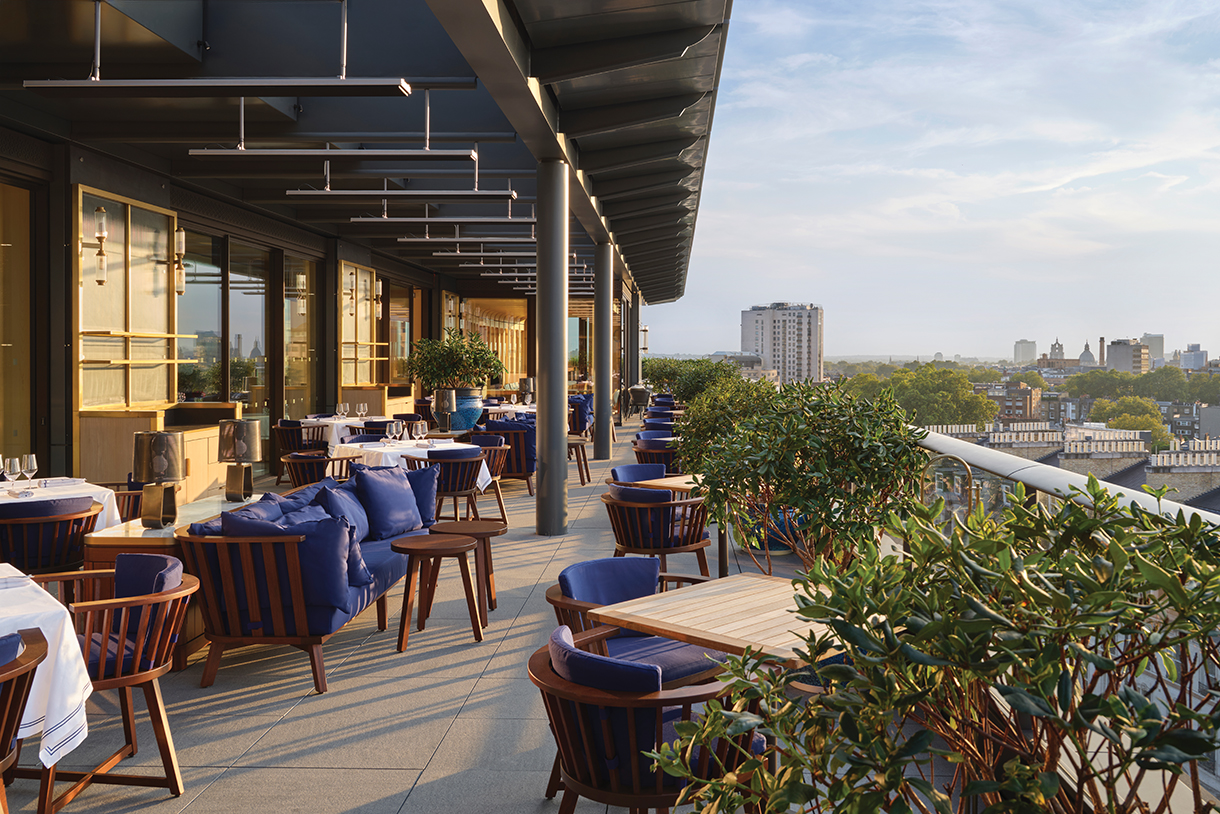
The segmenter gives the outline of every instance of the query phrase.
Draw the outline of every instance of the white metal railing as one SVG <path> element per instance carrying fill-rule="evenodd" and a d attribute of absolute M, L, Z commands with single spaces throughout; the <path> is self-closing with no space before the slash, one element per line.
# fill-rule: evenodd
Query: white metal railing
<path fill-rule="evenodd" d="M 979 470 L 1004 480 L 1022 483 L 1028 489 L 1060 498 L 1071 499 L 1086 505 L 1090 503 L 1087 492 L 1087 476 L 1021 458 L 997 449 L 992 449 L 937 433 L 930 432 L 919 443 L 921 447 L 938 455 L 948 455 L 961 459 L 974 470 Z M 1104 484 L 1107 490 L 1127 502 L 1136 504 L 1149 511 L 1175 516 L 1180 509 L 1188 518 L 1196 514 L 1206 523 L 1220 524 L 1220 515 L 1197 509 L 1166 499 L 1159 500 L 1140 490 Z M 996 503 L 1000 502 L 1000 496 L 996 495 Z"/>

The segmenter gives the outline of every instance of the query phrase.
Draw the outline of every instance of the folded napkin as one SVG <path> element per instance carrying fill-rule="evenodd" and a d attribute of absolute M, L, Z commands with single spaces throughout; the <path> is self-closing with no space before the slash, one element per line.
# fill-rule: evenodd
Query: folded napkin
<path fill-rule="evenodd" d="M 39 482 L 41 487 L 73 486 L 86 484 L 86 478 L 58 477 L 51 478 L 43 479 Z"/>
<path fill-rule="evenodd" d="M 0 588 L 11 587 L 30 583 L 30 576 L 24 573 L 9 563 L 0 563 Z"/>
<path fill-rule="evenodd" d="M 8 497 L 16 499 L 28 497 L 32 497 L 34 493 L 30 490 L 23 490 L 19 491 L 13 490 L 8 490 L 6 493 Z"/>

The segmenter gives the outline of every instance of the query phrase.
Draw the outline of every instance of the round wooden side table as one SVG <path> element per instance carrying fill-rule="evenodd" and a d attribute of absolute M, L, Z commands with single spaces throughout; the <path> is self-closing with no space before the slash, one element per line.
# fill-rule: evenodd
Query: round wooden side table
<path fill-rule="evenodd" d="M 408 570 L 399 630 L 398 653 L 406 650 L 417 579 L 420 583 L 420 605 L 417 615 L 417 629 L 423 631 L 431 609 L 441 562 L 446 556 L 458 559 L 475 641 L 480 643 L 483 638 L 466 552 L 476 551 L 476 565 L 481 558 L 478 554 L 479 543 L 473 537 L 454 534 L 430 534 L 405 537 L 391 543 L 391 550 L 408 556 Z"/>
<path fill-rule="evenodd" d="M 484 627 L 488 624 L 488 610 L 494 610 L 497 606 L 494 576 L 494 568 L 490 542 L 490 538 L 505 534 L 509 528 L 506 523 L 496 520 L 461 520 L 439 522 L 430 527 L 431 535 L 447 534 L 468 536 L 480 541 L 475 556 L 479 616 Z"/>

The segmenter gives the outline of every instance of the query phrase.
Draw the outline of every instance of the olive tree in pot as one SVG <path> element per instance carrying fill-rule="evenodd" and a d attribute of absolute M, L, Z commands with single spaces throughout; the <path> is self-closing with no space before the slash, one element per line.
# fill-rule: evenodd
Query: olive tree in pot
<path fill-rule="evenodd" d="M 503 375 L 505 368 L 497 355 L 477 333 L 462 334 L 451 327 L 442 340 L 422 339 L 413 344 L 406 366 L 407 374 L 418 380 L 425 391 L 456 390 L 457 412 L 453 413 L 451 425 L 453 429 L 468 429 L 476 423 L 482 411 L 481 391 L 484 384 L 497 375 Z"/>
<path fill-rule="evenodd" d="M 1220 620 L 1220 529 L 1180 514 L 1170 517 L 1121 504 L 1091 479 L 1088 492 L 1058 506 L 1023 505 L 1024 491 L 998 520 L 978 512 L 946 528 L 938 520 L 942 506 L 918 507 L 904 520 L 892 515 L 888 532 L 905 538 L 907 554 L 883 556 L 877 546 L 862 542 L 856 559 L 846 568 L 821 560 L 794 582 L 793 626 L 812 622 L 803 658 L 816 664 L 833 651 L 847 651 L 849 662 L 818 666 L 826 690 L 798 703 L 791 698 L 790 675 L 754 656 L 730 659 L 727 680 L 733 691 L 723 706 L 710 703 L 702 720 L 679 725 L 680 741 L 654 753 L 669 773 L 693 779 L 683 797 L 700 811 L 903 812 L 1052 812 L 1056 814 L 1215 811 L 1203 786 L 1203 765 L 1220 746 L 1220 713 L 1214 681 Z M 726 731 L 739 735 L 753 728 L 770 733 L 767 753 L 751 757 L 736 773 L 711 782 L 694 779 L 681 757 Z M 761 699 L 761 715 L 742 712 Z"/>
<path fill-rule="evenodd" d="M 718 523 L 726 523 L 764 573 L 772 571 L 767 541 L 791 548 L 807 569 L 822 558 L 845 565 L 860 544 L 874 542 L 889 512 L 906 513 L 917 501 L 919 474 L 928 457 L 916 445 L 922 431 L 912 427 L 888 390 L 871 400 L 849 395 L 839 385 L 798 382 L 783 386 L 773 398 L 757 404 L 725 433 L 706 440 L 704 452 L 690 451 L 698 456 L 699 488 Z M 689 445 L 683 429 L 683 451 Z"/>

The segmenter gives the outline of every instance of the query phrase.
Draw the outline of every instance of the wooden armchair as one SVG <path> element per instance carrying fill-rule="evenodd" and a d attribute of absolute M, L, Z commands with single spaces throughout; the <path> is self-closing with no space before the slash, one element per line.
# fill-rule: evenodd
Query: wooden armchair
<path fill-rule="evenodd" d="M 350 475 L 350 463 L 360 461 L 360 456 L 329 457 L 323 453 L 291 453 L 280 458 L 284 471 L 288 474 L 291 485 L 296 488 L 319 482 L 328 476 L 338 481 L 347 480 Z"/>
<path fill-rule="evenodd" d="M 548 798 L 561 788 L 565 791 L 559 812 L 574 812 L 579 797 L 640 812 L 652 809 L 666 810 L 675 806 L 683 785 L 660 770 L 650 771 L 651 760 L 641 754 L 675 738 L 674 721 L 691 721 L 694 706 L 728 693 L 729 688 L 717 682 L 661 690 L 658 675 L 656 689 L 645 691 L 622 691 L 602 689 L 562 677 L 552 662 L 550 648 L 542 647 L 528 659 L 529 679 L 540 689 L 550 725 L 558 746 L 558 775 L 548 789 Z M 750 752 L 760 753 L 761 747 L 750 732 L 731 740 L 720 740 L 713 749 L 697 750 L 692 768 L 703 777 L 712 777 L 714 772 L 734 770 Z M 614 628 L 602 628 L 572 635 L 576 648 L 588 648 L 596 638 L 609 635 Z M 598 667 L 607 677 L 623 663 L 617 659 L 602 659 Z M 666 721 L 665 710 L 677 710 L 675 719 Z M 757 701 L 747 711 L 757 712 Z M 590 659 L 602 658 L 588 653 Z"/>
<path fill-rule="evenodd" d="M 29 574 L 44 574 L 76 568 L 83 564 L 83 537 L 93 531 L 103 505 L 86 497 L 31 502 L 7 507 L 12 513 L 8 516 L 0 516 L 0 562 L 7 562 Z M 60 513 L 38 515 L 40 504 L 47 510 Z"/>
<path fill-rule="evenodd" d="M 58 585 L 58 596 L 76 596 L 76 600 L 68 605 L 95 690 L 119 689 L 125 744 L 89 772 L 63 771 L 53 767 L 12 769 L 15 776 L 41 779 L 40 810 L 56 812 L 94 782 L 168 789 L 174 797 L 183 794 L 183 783 L 158 679 L 172 668 L 172 651 L 182 626 L 189 597 L 199 589 L 199 579 L 181 571 L 181 563 L 173 557 L 147 554 L 121 554 L 114 570 L 81 571 L 46 575 L 34 578 L 45 588 Z M 114 774 L 109 770 L 137 751 L 132 689 L 142 688 L 164 769 L 164 776 Z M 165 590 L 124 596 L 131 585 L 165 586 Z M 52 801 L 56 780 L 76 781 Z M 149 571 L 148 561 L 165 570 Z"/>
<path fill-rule="evenodd" d="M 277 450 L 283 455 L 295 452 L 315 451 L 325 453 L 328 448 L 325 432 L 327 428 L 323 425 L 302 426 L 299 421 L 287 421 L 282 419 L 279 423 L 271 428 Z M 277 476 L 276 485 L 282 483 L 284 474 L 282 466 Z"/>
<path fill-rule="evenodd" d="M 600 496 L 607 509 L 616 540 L 615 558 L 630 554 L 658 557 L 662 571 L 667 571 L 667 556 L 680 553 L 692 552 L 696 555 L 701 574 L 706 577 L 710 576 L 705 549 L 710 546 L 710 538 L 706 530 L 708 510 L 702 497 L 673 500 L 671 491 L 611 486 L 611 490 L 618 494 L 627 494 L 641 502 L 630 502 L 614 498 L 608 493 Z"/>
<path fill-rule="evenodd" d="M 507 524 L 508 519 L 500 485 L 500 479 L 507 464 L 509 454 L 512 448 L 503 442 L 503 437 L 489 434 L 473 434 L 470 442 L 482 447 L 488 469 L 492 478 L 491 486 L 497 501 L 501 520 Z"/>
<path fill-rule="evenodd" d="M 633 449 L 637 462 L 643 464 L 665 464 L 667 474 L 681 474 L 680 460 L 676 448 L 671 447 L 668 442 L 657 439 L 640 439 L 633 443 Z"/>
<path fill-rule="evenodd" d="M 17 734 L 25 710 L 36 669 L 46 658 L 49 646 L 42 632 L 37 628 L 19 630 L 17 635 L 24 646 L 24 651 L 0 664 L 0 775 L 6 775 L 18 759 Z M 0 812 L 9 812 L 4 783 L 0 783 Z M 8 637 L 0 637 L 1 642 Z"/>
<path fill-rule="evenodd" d="M 437 502 L 435 516 L 438 521 L 444 519 L 441 514 L 446 497 L 453 500 L 453 521 L 462 519 L 459 513 L 459 499 L 466 498 L 466 519 L 480 520 L 477 504 L 478 487 L 477 482 L 486 456 L 481 452 L 470 457 L 458 458 L 435 458 L 431 456 L 438 451 L 432 450 L 427 461 L 419 460 L 417 465 L 429 466 L 439 463 L 440 469 L 437 484 Z"/>
<path fill-rule="evenodd" d="M 530 458 L 536 455 L 536 449 L 529 449 L 531 437 L 536 431 L 532 429 L 490 429 L 483 431 L 471 431 L 471 438 L 481 435 L 494 435 L 501 436 L 510 448 L 501 473 L 501 477 L 525 480 L 529 495 L 534 496 L 534 487 L 532 477 L 534 470 L 531 466 Z"/>

